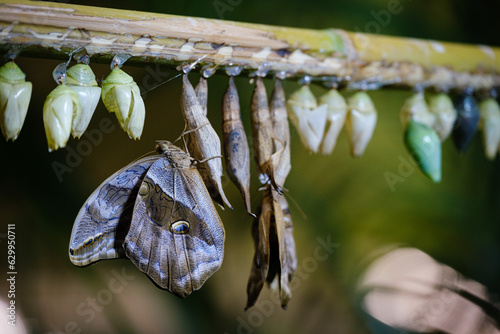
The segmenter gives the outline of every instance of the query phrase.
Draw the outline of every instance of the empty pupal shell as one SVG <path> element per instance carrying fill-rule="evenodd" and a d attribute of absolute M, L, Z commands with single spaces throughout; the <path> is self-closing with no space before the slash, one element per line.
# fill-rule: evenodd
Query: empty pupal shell
<path fill-rule="evenodd" d="M 254 149 L 254 156 L 260 176 L 259 177 L 261 183 L 265 183 L 268 181 L 270 173 L 270 162 L 273 151 L 273 139 L 274 135 L 271 121 L 268 101 L 265 87 L 261 77 L 257 77 L 256 84 L 252 95 L 251 106 L 251 116 L 252 134 Z"/>
<path fill-rule="evenodd" d="M 458 98 L 455 102 L 455 107 L 457 111 L 457 118 L 454 125 L 452 136 L 454 143 L 458 150 L 462 152 L 466 150 L 476 131 L 480 117 L 479 110 L 474 98 L 470 95 L 466 94 Z"/>
<path fill-rule="evenodd" d="M 88 126 L 98 103 L 101 93 L 101 88 L 97 86 L 94 74 L 89 65 L 83 64 L 76 64 L 68 69 L 67 72 L 66 84 L 78 94 L 81 103 L 82 111 L 78 116 L 73 119 L 72 128 L 72 134 L 74 138 L 80 138 Z"/>
<path fill-rule="evenodd" d="M 480 127 L 483 133 L 483 142 L 485 149 L 485 153 L 488 159 L 493 160 L 496 156 L 500 141 L 500 109 L 499 105 L 496 100 L 492 98 L 489 98 L 484 100 L 479 103 L 480 117 Z"/>
<path fill-rule="evenodd" d="M 327 127 L 321 147 L 322 154 L 330 154 L 332 153 L 341 130 L 344 125 L 347 113 L 347 105 L 343 96 L 335 89 L 331 89 L 319 98 L 319 105 L 327 104 Z"/>
<path fill-rule="evenodd" d="M 65 84 L 61 84 L 54 89 L 46 98 L 43 108 L 43 115 L 44 125 L 48 144 L 49 152 L 60 148 L 65 147 L 70 135 L 73 120 L 77 115 L 81 113 L 81 109 L 79 97 L 77 93 L 66 85 Z"/>
<path fill-rule="evenodd" d="M 265 194 L 263 198 L 262 203 L 258 211 L 258 218 L 255 218 L 252 227 L 252 234 L 255 250 L 248 282 L 247 285 L 247 303 L 245 309 L 246 310 L 254 305 L 268 276 L 270 264 L 271 247 L 271 243 L 277 246 L 275 240 L 271 241 L 271 235 L 270 231 L 271 227 L 271 222 L 273 214 L 273 200 L 269 188 L 266 188 Z M 274 238 L 277 235 L 273 234 Z"/>
<path fill-rule="evenodd" d="M 348 134 L 350 141 L 351 155 L 354 157 L 360 157 L 364 152 L 373 134 L 377 120 L 377 113 L 372 101 L 367 93 L 362 91 L 354 94 L 347 100 L 348 112 L 346 120 L 346 125 Z"/>
<path fill-rule="evenodd" d="M 403 105 L 400 112 L 400 116 L 402 124 L 406 128 L 411 120 L 415 121 L 428 126 L 429 127 L 434 127 L 436 120 L 436 115 L 430 112 L 426 102 L 424 96 L 423 92 L 417 92 L 407 99 Z"/>
<path fill-rule="evenodd" d="M 283 195 L 279 195 L 271 188 L 273 204 L 273 218 L 271 221 L 270 237 L 271 251 L 271 260 L 267 280 L 270 285 L 272 290 L 278 290 L 282 308 L 285 309 L 292 296 L 289 284 L 289 280 L 288 263 L 289 255 L 287 248 L 289 244 L 287 241 L 286 222 L 285 221 L 283 208 L 280 199 Z M 278 250 L 278 255 L 274 250 Z M 276 238 L 272 238 L 274 234 Z"/>
<path fill-rule="evenodd" d="M 271 163 L 273 168 L 271 169 L 272 177 L 279 188 L 283 188 L 286 179 L 291 169 L 290 142 L 290 134 L 286 104 L 285 94 L 280 80 L 276 79 L 274 88 L 271 95 L 270 104 L 270 110 L 272 125 L 274 136 L 274 151 L 271 161 L 275 156 L 277 162 L 272 161 Z"/>
<path fill-rule="evenodd" d="M 101 95 L 103 102 L 109 112 L 114 112 L 123 130 L 127 132 L 130 138 L 137 140 L 140 139 L 143 129 L 145 117 L 145 106 L 141 96 L 139 88 L 132 77 L 119 68 L 114 68 L 104 81 L 103 80 Z"/>
<path fill-rule="evenodd" d="M 12 140 L 16 140 L 22 128 L 27 112 L 31 96 L 32 88 L 31 82 L 25 82 L 25 75 L 17 65 L 13 61 L 9 61 L 0 68 L 0 125 L 3 135 L 7 141 Z"/>
<path fill-rule="evenodd" d="M 434 129 L 424 124 L 422 124 L 411 119 L 405 131 L 405 144 L 410 153 L 416 161 L 424 174 L 433 181 L 437 183 L 441 181 L 441 143 L 437 134 Z"/>
<path fill-rule="evenodd" d="M 223 203 L 232 208 L 223 191 L 221 179 L 223 171 L 221 157 L 221 142 L 216 132 L 205 115 L 195 91 L 186 74 L 183 74 L 183 87 L 181 97 L 181 107 L 186 125 L 185 139 L 190 155 L 203 163 L 198 166 L 199 171 L 211 196 L 217 203 L 223 207 Z"/>
<path fill-rule="evenodd" d="M 287 102 L 288 113 L 291 121 L 298 131 L 302 142 L 307 150 L 313 152 L 318 152 L 319 147 L 323 138 L 326 124 L 327 110 L 327 105 L 322 105 L 318 107 L 316 99 L 310 90 L 309 86 L 305 85 L 291 95 Z"/>
<path fill-rule="evenodd" d="M 233 77 L 229 77 L 229 84 L 222 101 L 222 126 L 224 153 L 226 171 L 231 180 L 240 191 L 245 203 L 247 211 L 251 214 L 250 189 L 250 156 L 248 142 L 241 118 L 239 100 L 237 89 L 234 83 Z"/>
<path fill-rule="evenodd" d="M 288 276 L 288 281 L 291 282 L 294 276 L 297 266 L 296 250 L 295 243 L 293 235 L 293 223 L 292 218 L 288 204 L 284 196 L 280 196 L 280 202 L 281 208 L 283 212 L 283 219 L 285 227 L 285 236 L 287 264 L 286 272 Z"/>
<path fill-rule="evenodd" d="M 207 116 L 208 108 L 207 110 L 208 98 L 208 86 L 206 78 L 205 79 L 202 75 L 195 89 L 195 92 L 197 96 L 204 115 Z"/>

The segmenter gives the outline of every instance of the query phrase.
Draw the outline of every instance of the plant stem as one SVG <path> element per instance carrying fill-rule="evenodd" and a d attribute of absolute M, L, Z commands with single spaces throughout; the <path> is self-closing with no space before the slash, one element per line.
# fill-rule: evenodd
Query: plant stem
<path fill-rule="evenodd" d="M 13 45 L 21 45 L 23 55 L 37 57 L 66 59 L 72 51 L 84 48 L 91 57 L 93 62 L 109 62 L 116 53 L 131 54 L 127 64 L 161 63 L 174 67 L 198 61 L 197 67 L 207 69 L 207 74 L 214 70 L 223 71 L 236 65 L 248 74 L 268 75 L 279 74 L 283 77 L 295 79 L 307 76 L 326 85 L 348 85 L 355 88 L 378 88 L 388 85 L 393 86 L 447 89 L 471 87 L 475 89 L 489 89 L 500 86 L 500 49 L 487 46 L 470 45 L 348 32 L 337 29 L 313 30 L 226 21 L 56 3 L 21 0 L 5 0 L 0 5 L 0 50 L 7 52 Z"/>

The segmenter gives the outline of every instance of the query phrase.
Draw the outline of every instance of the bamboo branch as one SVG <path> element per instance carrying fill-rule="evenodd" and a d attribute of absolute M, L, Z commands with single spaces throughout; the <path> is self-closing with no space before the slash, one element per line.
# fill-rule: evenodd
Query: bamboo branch
<path fill-rule="evenodd" d="M 387 85 L 397 85 L 405 87 L 423 86 L 444 89 L 471 87 L 475 89 L 489 89 L 500 86 L 500 48 L 476 45 L 469 45 L 356 33 L 336 29 L 316 30 L 282 27 L 113 9 L 55 3 L 8 0 L 0 3 L 0 50 L 6 52 L 14 45 L 22 45 L 24 55 L 38 57 L 67 59 L 69 53 L 84 47 L 94 62 L 110 62 L 115 53 L 126 53 L 132 56 L 126 64 L 160 63 L 176 67 L 199 60 L 198 67 L 213 70 L 223 71 L 238 66 L 248 74 L 269 75 L 278 74 L 288 78 L 298 78 L 308 76 L 327 85 L 335 84 L 378 88 Z"/>

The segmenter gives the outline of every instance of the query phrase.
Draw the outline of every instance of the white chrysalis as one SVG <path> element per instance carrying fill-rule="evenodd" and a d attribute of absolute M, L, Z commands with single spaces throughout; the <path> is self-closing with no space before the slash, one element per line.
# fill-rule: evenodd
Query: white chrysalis
<path fill-rule="evenodd" d="M 287 106 L 289 118 L 296 128 L 298 130 L 301 140 L 308 151 L 317 152 L 323 138 L 326 124 L 327 110 L 327 105 L 325 104 L 318 106 L 316 99 L 307 85 L 305 85 L 291 95 L 287 102 Z"/>
<path fill-rule="evenodd" d="M 488 159 L 492 160 L 496 157 L 497 151 L 499 147 L 500 137 L 500 108 L 496 100 L 492 98 L 489 98 L 484 100 L 479 103 L 480 119 L 479 125 L 482 130 L 483 134 L 483 141 L 486 155 Z"/>
<path fill-rule="evenodd" d="M 346 120 L 346 125 L 350 141 L 351 155 L 356 158 L 362 156 L 373 134 L 377 120 L 377 113 L 372 101 L 368 94 L 362 91 L 356 93 L 347 99 L 348 112 Z"/>
<path fill-rule="evenodd" d="M 322 154 L 331 154 L 336 144 L 337 139 L 345 122 L 347 113 L 347 105 L 343 96 L 335 89 L 331 89 L 319 98 L 319 105 L 327 104 L 327 126 L 321 147 Z"/>
<path fill-rule="evenodd" d="M 454 107 L 453 103 L 451 99 L 447 94 L 443 93 L 439 93 L 430 96 L 428 100 L 428 105 L 429 109 L 432 114 L 436 115 L 436 121 L 433 127 L 438 134 L 441 141 L 444 141 L 451 133 L 457 117 L 457 113 Z"/>

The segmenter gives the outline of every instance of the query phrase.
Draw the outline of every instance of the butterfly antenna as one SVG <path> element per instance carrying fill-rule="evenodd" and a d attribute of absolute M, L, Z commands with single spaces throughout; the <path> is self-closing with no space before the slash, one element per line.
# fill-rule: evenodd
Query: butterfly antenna
<path fill-rule="evenodd" d="M 161 82 L 155 86 L 154 86 L 148 90 L 145 91 L 141 93 L 141 96 L 149 92 L 170 81 L 182 75 L 182 73 L 180 73 L 168 79 Z"/>
<path fill-rule="evenodd" d="M 308 218 L 304 211 L 301 208 L 297 201 L 291 196 L 289 192 L 287 192 L 283 194 L 286 195 L 287 198 L 291 200 L 291 201 L 298 210 L 301 215 L 304 219 L 306 219 Z"/>

